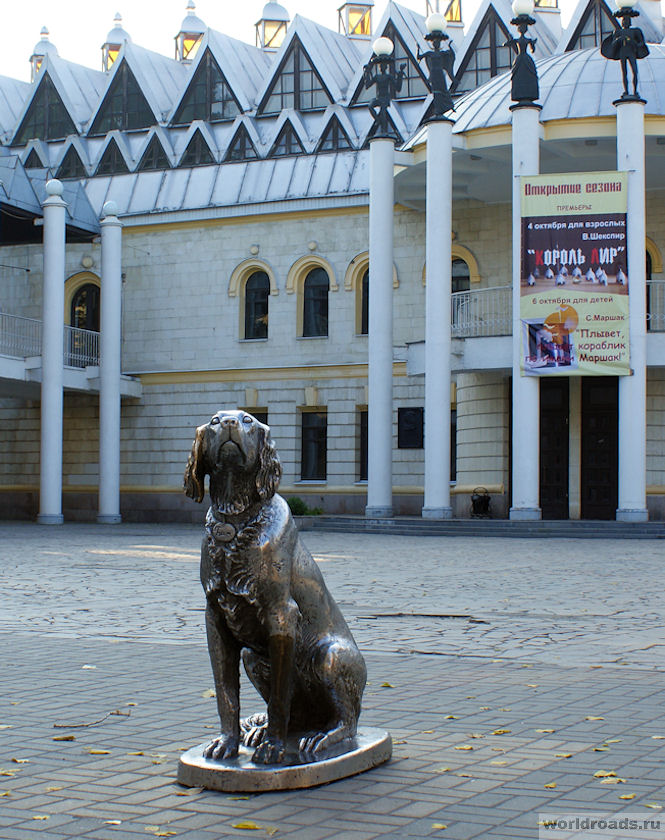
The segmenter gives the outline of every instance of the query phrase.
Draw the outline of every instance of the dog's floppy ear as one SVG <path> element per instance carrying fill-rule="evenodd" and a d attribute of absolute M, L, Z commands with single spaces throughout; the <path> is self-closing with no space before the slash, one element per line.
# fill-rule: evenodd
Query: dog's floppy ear
<path fill-rule="evenodd" d="M 206 473 L 205 460 L 205 432 L 208 424 L 197 427 L 196 435 L 192 445 L 192 449 L 190 454 L 185 472 L 183 485 L 185 494 L 189 497 L 200 503 L 203 499 L 205 492 L 205 477 Z"/>
<path fill-rule="evenodd" d="M 272 498 L 276 493 L 282 474 L 282 469 L 280 461 L 270 435 L 269 427 L 261 424 L 259 431 L 260 435 L 259 453 L 258 454 L 259 466 L 256 477 L 256 486 L 259 497 L 264 502 Z"/>

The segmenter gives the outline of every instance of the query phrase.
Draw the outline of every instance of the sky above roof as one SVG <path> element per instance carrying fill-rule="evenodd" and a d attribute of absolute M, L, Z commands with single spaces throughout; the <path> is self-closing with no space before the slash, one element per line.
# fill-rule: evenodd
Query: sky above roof
<path fill-rule="evenodd" d="M 174 39 L 186 14 L 186 0 L 96 0 L 92 3 L 88 0 L 32 0 L 23 3 L 11 2 L 4 16 L 5 36 L 0 56 L 0 74 L 26 81 L 30 79 L 29 58 L 40 39 L 41 26 L 46 26 L 50 32 L 50 41 L 56 46 L 61 57 L 96 69 L 101 69 L 101 47 L 113 25 L 116 12 L 122 14 L 124 27 L 136 44 L 173 58 L 174 52 Z M 264 0 L 247 0 L 241 4 L 233 0 L 196 0 L 196 14 L 210 27 L 252 44 L 255 37 L 254 25 L 261 16 Z M 289 0 L 283 4 L 292 18 L 298 13 L 337 31 L 337 10 L 343 0 Z M 462 0 L 464 22 L 467 27 L 472 20 L 480 0 Z M 424 14 L 427 0 L 400 0 L 400 4 Z M 574 0 L 560 0 L 564 26 L 575 4 Z M 374 13 L 375 24 L 379 21 L 387 4 L 386 0 L 375 0 Z M 445 8 L 445 0 L 441 0 L 441 9 Z"/>

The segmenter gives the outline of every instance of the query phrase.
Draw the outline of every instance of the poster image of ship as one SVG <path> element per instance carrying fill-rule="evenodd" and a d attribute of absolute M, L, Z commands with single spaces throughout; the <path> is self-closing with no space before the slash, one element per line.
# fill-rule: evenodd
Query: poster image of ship
<path fill-rule="evenodd" d="M 624 172 L 599 172 L 521 177 L 521 233 L 520 316 L 522 328 L 521 371 L 523 375 L 625 375 L 630 374 L 628 304 L 627 241 L 626 236 L 627 180 Z"/>

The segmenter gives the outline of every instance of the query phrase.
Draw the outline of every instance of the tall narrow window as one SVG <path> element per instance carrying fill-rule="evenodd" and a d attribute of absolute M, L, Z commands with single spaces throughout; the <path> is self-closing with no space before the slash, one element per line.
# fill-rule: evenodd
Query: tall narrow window
<path fill-rule="evenodd" d="M 457 472 L 456 465 L 457 432 L 457 413 L 456 409 L 451 409 L 450 449 L 450 481 L 456 481 Z"/>
<path fill-rule="evenodd" d="M 329 282 L 328 273 L 322 268 L 318 267 L 311 270 L 305 279 L 303 289 L 303 337 L 328 336 L 328 302 Z"/>
<path fill-rule="evenodd" d="M 264 339 L 268 337 L 268 321 L 270 285 L 267 273 L 262 271 L 256 271 L 248 279 L 245 286 L 245 339 Z"/>
<path fill-rule="evenodd" d="M 240 113 L 240 107 L 217 63 L 207 49 L 196 70 L 193 78 L 176 112 L 172 122 L 176 125 L 188 124 L 197 119 L 214 122 L 218 121 L 231 120 Z"/>
<path fill-rule="evenodd" d="M 398 449 L 414 449 L 423 448 L 424 444 L 424 407 L 400 407 L 398 410 Z"/>
<path fill-rule="evenodd" d="M 368 411 L 366 409 L 358 411 L 358 481 L 366 481 L 368 477 Z"/>
<path fill-rule="evenodd" d="M 276 114 L 286 107 L 305 111 L 323 109 L 332 101 L 304 49 L 298 40 L 294 39 L 291 47 L 265 99 L 259 108 L 259 114 Z"/>
<path fill-rule="evenodd" d="M 363 274 L 361 285 L 360 318 L 361 325 L 360 334 L 363 335 L 368 335 L 369 317 L 369 268 Z"/>
<path fill-rule="evenodd" d="M 326 480 L 327 476 L 327 413 L 324 411 L 302 412 L 302 421 L 301 480 Z"/>
<path fill-rule="evenodd" d="M 62 139 L 69 135 L 77 133 L 73 122 L 62 100 L 49 76 L 45 74 L 39 84 L 27 113 L 17 133 L 13 145 L 24 145 L 31 139 L 39 139 L 47 141 Z"/>
<path fill-rule="evenodd" d="M 116 73 L 89 132 L 92 136 L 104 134 L 114 129 L 123 130 L 136 130 L 148 127 L 156 123 L 155 117 L 133 74 L 124 60 Z"/>
<path fill-rule="evenodd" d="M 469 48 L 466 59 L 456 74 L 455 81 L 452 86 L 456 94 L 461 94 L 473 90 L 493 77 L 509 70 L 511 66 L 511 48 L 504 45 L 511 37 L 506 28 L 501 22 L 495 11 L 490 7 L 476 34 L 474 41 Z"/>
<path fill-rule="evenodd" d="M 453 293 L 457 292 L 468 291 L 470 287 L 470 275 L 467 262 L 460 258 L 454 258 L 452 261 L 452 291 Z"/>
<path fill-rule="evenodd" d="M 77 290 L 74 295 L 72 300 L 70 312 L 70 326 L 80 329 L 99 331 L 100 323 L 100 289 L 95 283 L 86 283 Z"/>

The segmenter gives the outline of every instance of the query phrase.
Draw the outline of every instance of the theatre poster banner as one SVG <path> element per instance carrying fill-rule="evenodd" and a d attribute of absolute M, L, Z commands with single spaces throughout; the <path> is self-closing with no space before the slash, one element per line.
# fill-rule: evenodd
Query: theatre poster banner
<path fill-rule="evenodd" d="M 624 172 L 604 171 L 521 177 L 521 375 L 626 375 L 630 373 L 628 288 L 626 223 L 627 205 L 627 178 Z"/>

